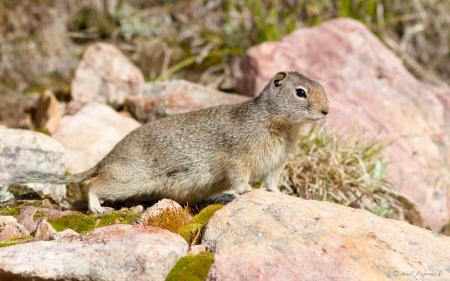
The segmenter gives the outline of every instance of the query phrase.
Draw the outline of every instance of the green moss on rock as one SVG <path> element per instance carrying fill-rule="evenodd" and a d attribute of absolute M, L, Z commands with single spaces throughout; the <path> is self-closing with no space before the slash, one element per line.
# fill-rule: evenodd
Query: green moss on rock
<path fill-rule="evenodd" d="M 139 214 L 135 214 L 130 211 L 114 211 L 109 213 L 104 214 L 92 215 L 86 215 L 82 213 L 78 212 L 72 212 L 71 214 L 57 218 L 49 220 L 49 222 L 57 231 L 61 231 L 70 228 L 77 232 L 81 233 L 85 233 L 91 231 L 96 228 L 106 226 L 117 223 L 124 224 L 129 224 L 139 217 Z"/>
<path fill-rule="evenodd" d="M 202 209 L 198 214 L 194 216 L 191 222 L 179 228 L 177 232 L 180 235 L 190 244 L 195 244 L 195 238 L 200 235 L 202 229 L 216 211 L 222 208 L 225 205 L 219 204 L 212 204 Z"/>
<path fill-rule="evenodd" d="M 69 228 L 81 233 L 87 232 L 95 228 L 95 222 L 96 220 L 94 216 L 85 215 L 79 212 L 74 212 L 70 214 L 47 221 L 58 231 L 62 231 Z"/>
<path fill-rule="evenodd" d="M 207 275 L 212 264 L 214 260 L 213 254 L 209 252 L 202 252 L 195 255 L 188 255 L 184 257 L 179 260 L 169 273 L 165 280 L 168 281 L 201 281 L 206 280 Z"/>
<path fill-rule="evenodd" d="M 195 223 L 190 223 L 180 228 L 177 232 L 177 233 L 181 236 L 190 244 L 192 243 L 194 239 L 201 231 L 204 225 L 205 224 Z"/>
<path fill-rule="evenodd" d="M 34 222 L 35 221 L 40 218 L 42 217 L 46 217 L 46 213 L 40 210 L 37 210 L 33 217 Z"/>
<path fill-rule="evenodd" d="M 20 211 L 22 206 L 18 206 L 16 207 L 12 207 L 0 209 L 0 216 L 16 216 L 20 214 Z"/>
<path fill-rule="evenodd" d="M 208 220 L 212 217 L 213 214 L 224 206 L 223 204 L 213 204 L 203 208 L 197 215 L 196 214 L 191 222 L 191 223 L 195 223 L 206 224 Z"/>
<path fill-rule="evenodd" d="M 99 220 L 96 226 L 97 227 L 101 227 L 117 223 L 124 224 L 130 224 L 140 217 L 140 214 L 136 214 L 130 211 L 112 211 L 114 212 L 98 215 L 95 217 Z"/>
<path fill-rule="evenodd" d="M 22 236 L 17 236 L 10 239 L 4 241 L 0 241 L 0 248 L 14 245 L 23 243 L 28 241 L 33 238 L 32 237 L 28 235 L 20 235 Z"/>

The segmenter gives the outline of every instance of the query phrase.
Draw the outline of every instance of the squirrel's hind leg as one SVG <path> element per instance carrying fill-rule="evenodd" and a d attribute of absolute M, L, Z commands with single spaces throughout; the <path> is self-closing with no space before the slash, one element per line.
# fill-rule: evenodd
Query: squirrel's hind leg
<path fill-rule="evenodd" d="M 104 208 L 101 207 L 100 202 L 98 197 L 92 189 L 90 189 L 88 193 L 88 207 L 91 212 L 97 214 L 102 213 L 105 211 Z"/>
<path fill-rule="evenodd" d="M 239 194 L 243 194 L 248 192 L 252 190 L 252 188 L 249 183 L 250 179 L 250 174 L 244 171 L 246 170 L 243 169 L 236 169 L 228 172 L 229 176 L 230 174 L 229 181 L 231 185 L 231 189 L 236 191 Z"/>
<path fill-rule="evenodd" d="M 105 209 L 101 206 L 99 199 L 99 195 L 100 187 L 105 184 L 101 181 L 101 177 L 94 177 L 86 181 L 84 187 L 88 189 L 86 189 L 88 208 L 92 213 L 97 214 L 104 213 Z"/>

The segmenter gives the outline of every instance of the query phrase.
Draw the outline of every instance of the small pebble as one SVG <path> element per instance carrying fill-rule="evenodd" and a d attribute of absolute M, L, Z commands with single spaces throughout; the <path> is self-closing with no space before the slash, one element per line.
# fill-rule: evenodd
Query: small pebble
<path fill-rule="evenodd" d="M 53 205 L 49 199 L 44 199 L 42 202 L 42 207 L 46 208 L 53 209 Z"/>

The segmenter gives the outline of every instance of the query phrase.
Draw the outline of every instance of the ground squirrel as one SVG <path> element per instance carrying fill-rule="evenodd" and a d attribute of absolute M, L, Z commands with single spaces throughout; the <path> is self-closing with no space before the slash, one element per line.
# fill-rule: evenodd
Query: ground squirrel
<path fill-rule="evenodd" d="M 128 134 L 94 167 L 85 172 L 72 176 L 29 176 L 14 179 L 16 183 L 37 182 L 67 183 L 84 181 L 88 187 L 88 204 L 90 211 L 97 213 L 103 212 L 99 199 L 118 201 L 133 197 L 153 199 L 169 198 L 179 202 L 195 202 L 228 189 L 249 190 L 251 182 L 261 182 L 268 190 L 276 191 L 280 175 L 286 163 L 289 151 L 293 148 L 301 125 L 306 122 L 324 118 L 329 112 L 328 101 L 323 87 L 318 83 L 297 72 L 279 72 L 271 80 L 258 97 L 239 104 L 218 106 L 163 118 L 143 125 Z"/>

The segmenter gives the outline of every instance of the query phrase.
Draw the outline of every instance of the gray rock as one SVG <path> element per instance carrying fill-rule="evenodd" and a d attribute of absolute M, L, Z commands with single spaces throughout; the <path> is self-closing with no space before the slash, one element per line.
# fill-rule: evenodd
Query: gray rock
<path fill-rule="evenodd" d="M 192 111 L 207 107 L 215 106 L 223 104 L 229 104 L 238 103 L 249 99 L 243 96 L 225 93 L 203 86 L 183 80 L 175 80 L 159 82 L 147 83 L 137 95 L 127 97 L 126 106 L 136 119 L 142 122 L 146 122 L 170 115 Z"/>
<path fill-rule="evenodd" d="M 138 281 L 142 280 L 163 281 L 178 259 L 187 254 L 188 246 L 183 238 L 166 230 L 138 225 L 113 225 L 97 229 L 90 234 L 81 237 L 71 236 L 49 241 L 40 241 L 6 247 L 0 251 L 0 280 L 94 280 L 98 281 L 107 280 L 133 280 Z"/>
<path fill-rule="evenodd" d="M 201 242 L 216 254 L 207 280 L 257 280 L 261 281 L 270 280 L 331 280 L 335 281 L 370 280 L 409 280 L 406 274 L 429 274 L 434 276 L 426 280 L 450 280 L 450 238 L 400 221 L 382 218 L 363 210 L 346 207 L 335 204 L 310 200 L 305 200 L 295 197 L 256 190 L 243 195 L 216 212 L 208 222 Z"/>
<path fill-rule="evenodd" d="M 43 134 L 37 132 L 26 130 L 5 128 L 0 126 L 0 185 L 12 177 L 18 175 L 23 175 L 29 173 L 64 174 L 65 170 L 64 165 L 64 148 L 59 142 Z M 47 195 L 59 202 L 66 194 L 66 189 L 65 185 L 46 184 L 34 183 L 32 184 L 26 184 L 26 186 L 43 195 Z"/>

